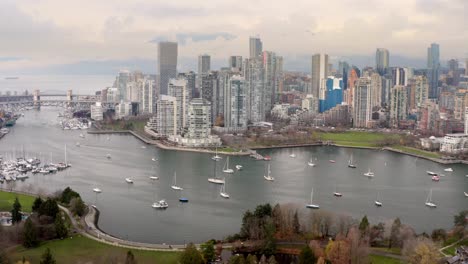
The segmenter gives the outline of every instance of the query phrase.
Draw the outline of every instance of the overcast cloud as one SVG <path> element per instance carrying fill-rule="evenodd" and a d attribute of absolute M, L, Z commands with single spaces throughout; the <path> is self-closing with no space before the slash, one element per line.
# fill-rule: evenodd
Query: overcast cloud
<path fill-rule="evenodd" d="M 427 46 L 433 42 L 440 43 L 442 60 L 468 57 L 468 0 L 395 0 L 391 1 L 373 0 L 298 0 L 286 1 L 264 0 L 209 0 L 197 1 L 191 0 L 159 1 L 83 0 L 77 1 L 55 0 L 0 0 L 0 71 L 67 65 L 84 61 L 156 60 L 156 42 L 162 40 L 179 41 L 179 53 L 181 57 L 195 59 L 198 54 L 206 53 L 212 55 L 214 60 L 223 61 L 230 55 L 248 55 L 248 36 L 258 35 L 262 38 L 265 50 L 271 50 L 292 59 L 324 51 L 334 58 L 360 56 L 372 56 L 378 46 L 388 48 L 391 54 L 420 60 L 425 59 Z"/>

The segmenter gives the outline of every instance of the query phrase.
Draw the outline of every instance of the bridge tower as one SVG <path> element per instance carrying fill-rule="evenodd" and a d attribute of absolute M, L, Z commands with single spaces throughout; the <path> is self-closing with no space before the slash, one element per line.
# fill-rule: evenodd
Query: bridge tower
<path fill-rule="evenodd" d="M 33 104 L 35 108 L 40 109 L 40 90 L 34 90 L 33 93 Z"/>
<path fill-rule="evenodd" d="M 66 99 L 66 104 L 67 106 L 71 106 L 71 104 L 73 100 L 73 98 L 72 89 L 68 89 L 70 90 L 67 90 Z"/>

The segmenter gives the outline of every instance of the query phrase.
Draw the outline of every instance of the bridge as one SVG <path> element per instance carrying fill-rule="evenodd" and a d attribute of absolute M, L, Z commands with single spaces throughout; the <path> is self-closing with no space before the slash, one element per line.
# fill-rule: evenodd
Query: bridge
<path fill-rule="evenodd" d="M 74 95 L 72 90 L 68 90 L 65 94 L 55 93 L 41 93 L 40 90 L 34 90 L 33 95 L 0 95 L 0 109 L 16 109 L 21 108 L 30 107 L 38 109 L 42 106 L 47 106 L 70 107 L 81 110 L 89 110 L 91 105 L 101 101 L 101 97 L 96 95 Z M 115 104 L 114 102 L 109 103 L 105 102 L 101 102 L 104 109 L 114 108 Z"/>

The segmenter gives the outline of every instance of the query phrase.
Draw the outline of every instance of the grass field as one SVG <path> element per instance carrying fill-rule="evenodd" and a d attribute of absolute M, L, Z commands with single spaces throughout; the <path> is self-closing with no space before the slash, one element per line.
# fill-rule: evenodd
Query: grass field
<path fill-rule="evenodd" d="M 465 239 L 460 242 L 448 248 L 447 248 L 444 250 L 443 251 L 445 254 L 452 255 L 452 256 L 456 254 L 455 253 L 456 248 L 463 245 L 464 246 L 468 246 L 468 239 Z"/>
<path fill-rule="evenodd" d="M 105 123 L 101 123 L 101 129 L 104 130 L 115 130 L 113 131 L 125 130 L 131 123 L 131 130 L 139 132 L 143 132 L 144 130 L 144 126 L 146 125 L 147 121 L 148 120 L 122 120 L 118 121 L 113 122 L 115 123 L 109 124 Z"/>
<path fill-rule="evenodd" d="M 39 263 L 41 255 L 49 247 L 57 263 L 86 263 L 90 264 L 95 263 L 123 263 L 128 249 L 107 245 L 85 237 L 77 236 L 76 237 L 60 240 L 46 242 L 37 248 L 30 249 L 26 249 L 21 246 L 9 254 L 12 261 L 15 262 L 21 260 L 23 256 L 31 263 Z M 177 263 L 180 253 L 176 252 L 154 251 L 132 250 L 138 263 L 143 264 L 147 263 L 168 264 Z"/>
<path fill-rule="evenodd" d="M 398 139 L 400 135 L 390 134 L 377 133 L 365 132 L 339 132 L 335 133 L 319 133 L 318 135 L 322 140 L 329 141 L 333 141 L 336 145 L 351 146 L 374 147 L 377 147 L 379 142 L 383 140 L 391 138 Z"/>
<path fill-rule="evenodd" d="M 426 157 L 433 158 L 439 158 L 441 157 L 439 153 L 431 152 L 418 149 L 410 147 L 404 146 L 392 146 L 392 148 L 403 151 L 409 153 Z"/>
<path fill-rule="evenodd" d="M 370 255 L 369 257 L 372 264 L 401 264 L 402 262 L 400 260 L 393 258 L 382 256 L 374 255 Z"/>
<path fill-rule="evenodd" d="M 32 205 L 35 199 L 35 197 L 26 195 L 11 193 L 2 191 L 0 191 L 0 211 L 10 211 L 12 210 L 12 206 L 15 200 L 15 197 L 18 197 L 20 203 L 22 207 L 21 210 L 24 212 L 31 212 L 32 208 Z"/>

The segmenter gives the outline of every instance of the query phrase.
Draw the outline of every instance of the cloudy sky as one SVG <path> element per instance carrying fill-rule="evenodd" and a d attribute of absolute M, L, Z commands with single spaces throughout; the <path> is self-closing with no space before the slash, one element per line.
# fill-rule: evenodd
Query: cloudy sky
<path fill-rule="evenodd" d="M 391 53 L 391 63 L 407 61 L 414 66 L 424 64 L 427 46 L 434 41 L 441 45 L 441 60 L 468 57 L 468 0 L 462 0 L 298 0 L 285 1 L 273 0 L 175 0 L 171 1 L 147 0 L 82 0 L 78 1 L 58 0 L 0 0 L 0 72 L 27 72 L 33 69 L 71 69 L 121 64 L 130 67 L 149 69 L 156 59 L 156 43 L 161 40 L 175 40 L 179 42 L 180 69 L 185 70 L 196 65 L 196 56 L 202 52 L 212 55 L 215 66 L 220 66 L 227 61 L 229 55 L 248 55 L 248 36 L 259 35 L 264 42 L 264 49 L 274 51 L 284 56 L 288 67 L 300 69 L 308 67 L 308 59 L 312 53 L 325 52 L 336 59 L 343 58 L 360 60 L 361 64 L 373 64 L 372 58 L 377 47 L 387 47 Z"/>

